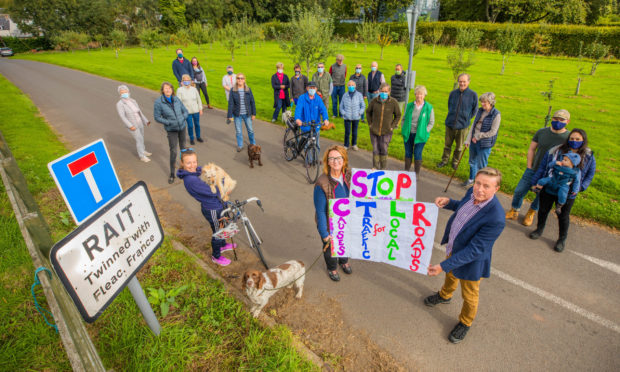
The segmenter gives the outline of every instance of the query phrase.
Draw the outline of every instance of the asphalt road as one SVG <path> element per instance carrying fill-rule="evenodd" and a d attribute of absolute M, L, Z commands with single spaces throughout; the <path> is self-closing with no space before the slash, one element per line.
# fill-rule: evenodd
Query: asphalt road
<path fill-rule="evenodd" d="M 447 340 L 448 333 L 456 323 L 461 304 L 460 294 L 456 294 L 452 304 L 429 308 L 423 304 L 423 298 L 439 289 L 444 276 L 431 278 L 379 263 L 353 261 L 354 274 L 334 284 L 326 275 L 323 263 L 315 266 L 307 278 L 305 295 L 312 298 L 323 292 L 339 301 L 349 324 L 364 331 L 405 366 L 429 370 L 620 370 L 620 237 L 599 227 L 572 224 L 567 249 L 560 255 L 551 248 L 557 233 L 557 222 L 551 217 L 544 238 L 532 242 L 526 235 L 532 230 L 510 220 L 494 248 L 492 277 L 482 281 L 478 315 L 465 341 L 455 346 Z M 313 213 L 312 186 L 306 183 L 300 161 L 284 162 L 281 149 L 282 127 L 259 121 L 255 122 L 256 141 L 262 145 L 264 166 L 249 170 L 246 152 L 235 153 L 234 127 L 224 124 L 225 112 L 206 109 L 201 122 L 206 143 L 196 145 L 200 163 L 213 161 L 225 168 L 239 183 L 232 197 L 240 199 L 256 195 L 262 199 L 266 212 L 263 218 L 251 211 L 256 227 L 264 239 L 268 259 L 274 264 L 296 258 L 310 263 L 316 256 L 319 246 Z M 168 151 L 163 128 L 155 122 L 146 130 L 146 148 L 154 154 L 151 163 L 145 164 L 136 159 L 134 142 L 118 118 L 115 108 L 118 82 L 88 74 L 51 65 L 29 61 L 3 59 L 0 63 L 0 73 L 28 94 L 55 130 L 75 149 L 99 138 L 104 139 L 116 167 L 131 172 L 152 187 L 167 188 Z M 431 201 L 442 192 L 448 179 L 444 176 L 424 171 L 418 186 L 418 200 Z M 187 218 L 202 218 L 197 205 L 178 180 L 168 192 L 186 207 Z M 129 87 L 148 118 L 152 118 L 153 101 L 159 93 L 137 87 Z M 353 167 L 369 167 L 371 156 L 362 151 L 351 155 Z M 437 240 L 441 237 L 450 212 L 440 211 Z M 453 198 L 461 198 L 465 190 L 454 185 L 448 193 Z M 443 251 L 434 249 L 432 263 L 441 262 Z M 403 163 L 390 159 L 388 169 L 400 169 Z M 499 199 L 506 208 L 510 198 L 502 194 Z M 209 94 L 223 94 L 222 90 L 212 86 Z M 322 148 L 333 142 L 322 138 Z"/>

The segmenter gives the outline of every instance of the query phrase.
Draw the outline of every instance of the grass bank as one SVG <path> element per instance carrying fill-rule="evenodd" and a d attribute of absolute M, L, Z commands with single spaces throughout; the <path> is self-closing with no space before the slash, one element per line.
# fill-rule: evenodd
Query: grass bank
<path fill-rule="evenodd" d="M 120 370 L 313 370 L 315 366 L 298 355 L 292 344 L 292 334 L 286 327 L 264 328 L 245 311 L 243 305 L 227 294 L 226 290 L 220 282 L 209 278 L 186 254 L 173 250 L 168 238 L 138 275 L 144 288 L 162 288 L 167 291 L 185 285 L 189 287 L 176 299 L 178 304 L 164 317 L 156 310 L 163 329 L 160 337 L 154 336 L 144 322 L 129 292 L 125 289 L 94 324 L 87 326 L 106 368 Z M 29 288 L 33 281 L 34 268 L 3 186 L 0 183 L 0 319 L 0 370 L 67 370 L 71 368 L 56 332 L 46 325 L 34 307 Z M 46 163 L 68 152 L 41 117 L 33 103 L 13 85 L 0 76 L 0 90 L 4 93 L 0 104 L 0 128 L 28 182 L 29 187 L 51 227 L 55 241 L 64 236 L 74 227 L 62 222 L 66 208 L 48 172 Z M 46 307 L 45 298 L 39 287 L 38 300 Z"/>
<path fill-rule="evenodd" d="M 471 67 L 472 80 L 471 88 L 480 93 L 491 91 L 497 95 L 497 108 L 502 112 L 502 121 L 498 140 L 489 159 L 489 165 L 499 168 L 504 174 L 503 191 L 509 193 L 513 191 L 525 168 L 527 147 L 535 131 L 544 126 L 547 104 L 541 92 L 547 90 L 548 81 L 556 78 L 554 109 L 565 108 L 571 112 L 570 128 L 578 127 L 586 130 L 597 160 L 597 173 L 589 189 L 578 197 L 573 208 L 573 214 L 620 229 L 620 173 L 616 164 L 620 157 L 620 147 L 615 144 L 620 132 L 615 124 L 614 114 L 620 111 L 617 85 L 608 83 L 620 79 L 620 64 L 602 64 L 598 68 L 595 76 L 586 76 L 582 84 L 581 95 L 574 96 L 577 78 L 577 63 L 575 59 L 538 57 L 532 65 L 531 55 L 517 55 L 510 58 L 505 75 L 500 75 L 502 55 L 490 52 L 478 52 L 475 65 Z M 227 64 L 233 64 L 236 72 L 244 72 L 255 95 L 259 118 L 269 120 L 273 111 L 273 92 L 269 82 L 277 61 L 285 62 L 285 72 L 290 73 L 292 69 L 292 60 L 283 53 L 274 41 L 240 49 L 235 54 L 235 61 L 231 63 L 230 54 L 217 44 L 202 47 L 200 53 L 195 45 L 184 48 L 185 55 L 198 57 L 206 71 L 212 105 L 226 109 L 226 100 L 220 83 Z M 162 81 L 174 81 L 170 65 L 174 57 L 174 47 L 154 50 L 154 63 L 150 64 L 149 55 L 142 48 L 128 48 L 121 51 L 118 60 L 112 50 L 86 52 L 22 54 L 18 57 L 53 63 L 157 90 Z M 424 84 L 430 92 L 426 99 L 435 106 L 436 125 L 424 150 L 424 166 L 435 170 L 442 153 L 445 128 L 443 121 L 447 112 L 447 98 L 453 83 L 452 75 L 445 62 L 449 48 L 437 47 L 434 55 L 431 47 L 424 47 L 414 59 L 414 67 L 417 71 L 416 84 Z M 380 69 L 390 77 L 395 63 L 407 63 L 407 52 L 402 45 L 389 46 L 384 51 L 384 60 L 379 60 L 379 48 L 371 44 L 366 51 L 363 46 L 348 43 L 339 45 L 339 52 L 343 53 L 350 72 L 356 63 L 362 63 L 366 74 L 373 59 L 379 61 Z M 397 130 L 390 146 L 390 155 L 401 160 L 404 156 L 402 137 Z M 370 149 L 368 132 L 361 123 L 359 144 L 362 148 Z M 341 141 L 344 134 L 343 125 L 337 125 L 337 129 L 321 135 Z M 463 180 L 468 176 L 467 157 L 456 174 Z M 448 175 L 452 169 L 437 170 Z M 335 119 L 336 124 L 342 124 L 342 119 Z"/>

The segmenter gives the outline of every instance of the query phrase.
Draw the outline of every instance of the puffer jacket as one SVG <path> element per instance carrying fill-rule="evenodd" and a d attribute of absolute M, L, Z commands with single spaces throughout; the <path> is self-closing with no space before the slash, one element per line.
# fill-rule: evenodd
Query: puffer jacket
<path fill-rule="evenodd" d="M 344 120 L 360 120 L 362 115 L 364 114 L 365 106 L 363 95 L 359 92 L 355 91 L 352 98 L 350 93 L 346 92 L 343 96 L 340 105 L 340 112 Z"/>
<path fill-rule="evenodd" d="M 171 104 L 168 102 L 163 95 L 156 99 L 154 106 L 154 117 L 156 121 L 164 125 L 165 131 L 180 131 L 185 129 L 186 125 L 186 119 L 189 114 L 187 110 L 178 97 L 172 96 Z"/>

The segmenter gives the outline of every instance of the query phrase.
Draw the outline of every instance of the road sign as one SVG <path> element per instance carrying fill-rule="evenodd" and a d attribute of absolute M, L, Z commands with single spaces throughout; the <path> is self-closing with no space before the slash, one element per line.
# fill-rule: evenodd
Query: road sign
<path fill-rule="evenodd" d="M 62 195 L 75 221 L 79 224 L 108 203 L 122 192 L 120 184 L 103 140 L 101 139 L 94 142 L 49 163 L 48 168 Z"/>
<path fill-rule="evenodd" d="M 92 323 L 116 297 L 162 243 L 164 234 L 151 198 L 145 183 L 141 180 L 100 210 L 54 246 L 50 253 L 50 260 L 55 271 L 73 300 L 85 321 Z"/>

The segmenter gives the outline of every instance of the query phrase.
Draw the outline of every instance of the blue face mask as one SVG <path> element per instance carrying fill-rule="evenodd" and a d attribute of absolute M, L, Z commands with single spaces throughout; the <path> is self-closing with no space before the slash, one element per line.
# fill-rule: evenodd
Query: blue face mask
<path fill-rule="evenodd" d="M 380 94 L 379 94 L 381 99 L 383 100 L 387 100 L 389 95 L 389 94 L 384 92 L 380 92 Z"/>
<path fill-rule="evenodd" d="M 349 92 L 355 92 L 356 88 L 355 86 L 349 86 L 348 89 Z"/>
<path fill-rule="evenodd" d="M 356 73 L 360 74 L 362 71 L 362 69 L 360 68 L 356 68 L 355 71 Z"/>
<path fill-rule="evenodd" d="M 582 146 L 584 141 L 570 141 L 569 139 L 568 144 L 568 146 L 573 149 L 578 149 Z"/>
<path fill-rule="evenodd" d="M 323 67 L 319 67 L 318 69 L 317 67 L 317 71 L 320 73 L 323 73 L 324 72 L 324 68 Z"/>
<path fill-rule="evenodd" d="M 121 96 L 121 98 L 129 98 L 129 93 L 122 93 Z"/>
<path fill-rule="evenodd" d="M 179 59 L 183 58 L 183 54 L 181 53 L 177 54 L 177 55 Z"/>
<path fill-rule="evenodd" d="M 228 75 L 232 75 L 233 73 L 233 71 L 229 70 L 227 72 Z"/>
<path fill-rule="evenodd" d="M 371 67 L 371 71 L 373 71 L 373 72 L 377 70 L 377 67 L 373 67 L 375 66 Z"/>
<path fill-rule="evenodd" d="M 309 96 L 314 96 L 316 93 L 316 89 L 309 89 L 308 92 Z"/>
<path fill-rule="evenodd" d="M 564 128 L 567 124 L 566 122 L 556 121 L 551 121 L 552 128 L 555 130 L 560 130 Z"/>

